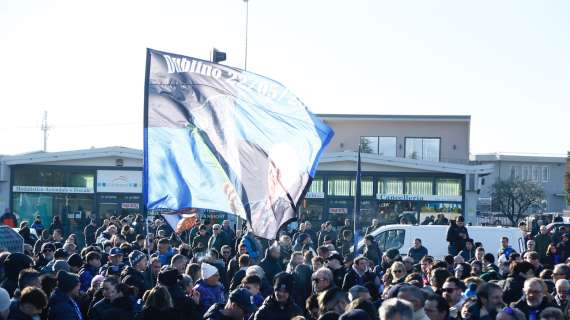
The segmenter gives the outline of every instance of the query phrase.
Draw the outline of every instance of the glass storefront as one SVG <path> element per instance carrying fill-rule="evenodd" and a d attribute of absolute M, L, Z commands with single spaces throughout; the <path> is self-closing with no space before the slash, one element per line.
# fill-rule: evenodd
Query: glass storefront
<path fill-rule="evenodd" d="M 381 173 L 373 174 L 368 172 L 362 177 L 361 192 L 361 207 L 358 219 L 359 227 L 363 229 L 371 224 L 372 219 L 378 219 L 381 224 L 390 224 L 399 223 L 403 218 L 410 223 L 421 223 L 427 217 L 442 214 L 448 218 L 454 218 L 463 213 L 463 181 L 460 175 L 446 174 L 439 176 L 425 174 L 403 173 L 391 174 Z M 346 217 L 351 219 L 354 206 L 355 180 L 352 175 L 344 175 L 337 173 L 320 173 L 315 179 L 301 209 L 301 221 L 309 220 L 317 225 L 328 220 L 341 225 Z"/>
<path fill-rule="evenodd" d="M 91 217 L 100 218 L 106 218 L 112 215 L 123 216 L 141 212 L 142 198 L 142 193 L 96 193 L 97 168 L 81 167 L 21 165 L 12 167 L 12 177 L 11 196 L 12 208 L 21 221 L 33 222 L 34 218 L 39 215 L 47 229 L 55 216 L 59 216 L 66 234 L 73 233 L 82 234 L 83 229 Z M 115 171 L 118 173 L 127 171 Z"/>

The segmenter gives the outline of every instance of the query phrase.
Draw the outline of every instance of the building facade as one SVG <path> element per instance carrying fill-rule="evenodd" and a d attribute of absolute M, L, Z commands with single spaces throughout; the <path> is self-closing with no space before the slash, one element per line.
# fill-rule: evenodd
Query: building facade
<path fill-rule="evenodd" d="M 498 180 L 520 179 L 535 182 L 543 187 L 545 194 L 545 198 L 540 206 L 531 208 L 528 213 L 549 212 L 555 212 L 562 213 L 566 207 L 566 193 L 564 180 L 565 178 L 567 157 L 561 157 L 529 156 L 522 155 L 500 154 L 483 154 L 475 156 L 476 163 L 481 164 L 493 165 L 493 172 L 481 180 L 481 187 L 479 205 L 480 211 L 489 211 L 493 186 Z"/>
<path fill-rule="evenodd" d="M 44 224 L 49 225 L 55 215 L 60 216 L 65 232 L 80 232 L 90 218 L 102 219 L 110 216 L 141 212 L 143 204 L 142 191 L 142 172 L 143 156 L 141 151 L 122 147 L 105 148 L 62 152 L 40 152 L 14 156 L 4 156 L 0 160 L 0 209 L 10 208 L 18 217 L 20 221 L 26 220 L 33 221 L 35 216 L 40 216 Z"/>
<path fill-rule="evenodd" d="M 471 165 L 469 161 L 470 116 L 414 116 L 338 115 L 324 114 L 319 117 L 334 129 L 335 135 L 320 161 L 317 173 L 300 211 L 302 220 L 306 219 L 317 223 L 329 220 L 340 223 L 347 218 L 352 219 L 354 207 L 355 179 L 357 164 L 357 152 L 360 143 L 362 154 L 361 210 L 357 219 L 362 227 L 370 224 L 373 218 L 379 219 L 381 223 L 397 223 L 403 217 L 409 221 L 422 222 L 426 217 L 441 215 L 451 219 L 463 214 L 469 222 L 475 222 L 479 178 L 490 173 L 491 165 Z"/>

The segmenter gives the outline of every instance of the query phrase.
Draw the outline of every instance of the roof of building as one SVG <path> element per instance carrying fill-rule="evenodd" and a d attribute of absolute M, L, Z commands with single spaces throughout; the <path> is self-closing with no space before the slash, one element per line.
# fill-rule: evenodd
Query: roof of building
<path fill-rule="evenodd" d="M 134 149 L 125 147 L 113 146 L 114 147 L 94 148 L 79 150 L 55 152 L 34 152 L 10 156 L 4 156 L 1 160 L 7 165 L 27 164 L 40 163 L 52 161 L 61 161 L 106 157 L 124 157 L 138 159 L 143 159 L 143 154 L 142 150 Z"/>
<path fill-rule="evenodd" d="M 438 162 L 422 160 L 394 157 L 385 157 L 375 154 L 369 154 L 361 153 L 361 162 L 364 163 L 397 167 L 430 171 L 439 172 L 461 174 L 474 174 L 483 175 L 491 173 L 493 170 L 493 165 L 484 165 L 460 164 L 444 162 Z M 346 161 L 357 162 L 358 156 L 357 152 L 351 151 L 341 152 L 324 154 L 320 159 L 320 163 L 326 163 Z"/>
<path fill-rule="evenodd" d="M 472 116 L 466 115 L 387 115 L 355 114 L 317 114 L 318 117 L 326 121 L 345 120 L 375 120 L 398 121 L 431 121 L 462 122 L 470 122 Z"/>
<path fill-rule="evenodd" d="M 500 161 L 511 162 L 518 162 L 541 163 L 566 163 L 568 158 L 564 156 L 547 155 L 531 154 L 499 153 L 492 153 L 488 154 L 481 154 L 475 155 L 475 161 L 482 162 L 496 162 Z"/>

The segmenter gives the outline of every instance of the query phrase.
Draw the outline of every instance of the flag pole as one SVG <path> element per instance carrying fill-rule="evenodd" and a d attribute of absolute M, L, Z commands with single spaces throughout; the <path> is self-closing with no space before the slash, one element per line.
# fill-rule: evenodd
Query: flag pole
<path fill-rule="evenodd" d="M 360 213 L 361 195 L 361 145 L 359 141 L 358 149 L 357 168 L 356 175 L 355 198 L 353 214 L 353 250 L 355 257 L 357 254 L 358 232 L 357 221 L 357 217 Z"/>

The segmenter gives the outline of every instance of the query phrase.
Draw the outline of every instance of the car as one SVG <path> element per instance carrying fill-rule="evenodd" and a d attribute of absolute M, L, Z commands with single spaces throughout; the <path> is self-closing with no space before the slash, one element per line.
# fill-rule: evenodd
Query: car
<path fill-rule="evenodd" d="M 384 252 L 390 249 L 394 248 L 399 250 L 402 256 L 407 255 L 408 251 L 413 245 L 416 238 L 421 239 L 423 246 L 427 248 L 430 255 L 438 259 L 442 258 L 448 254 L 448 243 L 446 240 L 448 225 L 420 225 L 396 224 L 383 226 L 372 232 L 371 234 L 378 243 L 380 249 Z M 483 247 L 489 253 L 498 254 L 501 244 L 501 238 L 505 236 L 509 238 L 509 242 L 513 249 L 520 253 L 526 250 L 526 245 L 522 231 L 518 228 L 510 227 L 497 227 L 467 226 L 469 236 L 476 242 L 481 242 Z M 361 253 L 365 242 L 361 240 L 357 246 Z"/>

